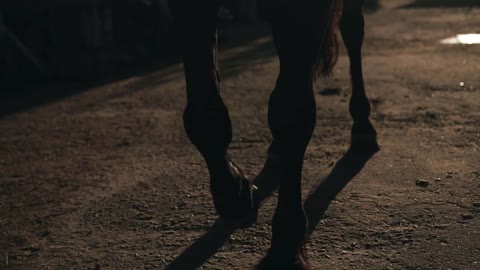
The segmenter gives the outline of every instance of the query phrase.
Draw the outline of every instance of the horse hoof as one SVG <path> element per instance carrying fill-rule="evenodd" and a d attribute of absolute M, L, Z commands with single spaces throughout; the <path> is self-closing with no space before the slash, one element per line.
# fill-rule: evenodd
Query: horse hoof
<path fill-rule="evenodd" d="M 233 185 L 221 187 L 211 187 L 214 205 L 217 213 L 221 218 L 232 220 L 244 219 L 249 220 L 256 217 L 254 209 L 253 198 L 253 193 L 257 188 L 246 178 L 241 170 L 230 160 L 228 163 L 230 169 Z"/>
<path fill-rule="evenodd" d="M 352 139 L 349 151 L 355 154 L 373 154 L 379 151 L 380 147 L 376 139 L 376 135 L 366 134 L 357 134 L 352 136 Z"/>
<path fill-rule="evenodd" d="M 260 262 L 255 269 L 258 270 L 277 270 L 281 269 L 290 270 L 312 270 L 305 258 L 303 252 L 299 251 L 294 254 L 289 254 L 284 252 L 276 251 L 270 249 L 268 253 Z"/>
<path fill-rule="evenodd" d="M 372 124 L 368 121 L 363 123 L 354 123 L 352 128 L 351 137 L 351 143 L 349 151 L 356 154 L 373 154 L 379 151 L 380 147 L 377 141 L 377 134 Z"/>

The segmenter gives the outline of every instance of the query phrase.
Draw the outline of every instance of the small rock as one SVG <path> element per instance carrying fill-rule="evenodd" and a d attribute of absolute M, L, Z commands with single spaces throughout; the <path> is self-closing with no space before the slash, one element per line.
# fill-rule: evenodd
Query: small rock
<path fill-rule="evenodd" d="M 416 181 L 416 185 L 420 187 L 426 187 L 430 184 L 429 183 L 427 180 L 419 179 L 417 180 Z"/>
<path fill-rule="evenodd" d="M 471 205 L 474 207 L 476 207 L 480 208 L 480 202 L 475 202 Z"/>
<path fill-rule="evenodd" d="M 474 218 L 474 216 L 470 214 L 462 214 L 462 219 L 465 220 L 470 220 Z"/>
<path fill-rule="evenodd" d="M 436 182 L 440 182 L 442 179 L 438 177 L 436 178 L 434 178 L 435 183 Z"/>

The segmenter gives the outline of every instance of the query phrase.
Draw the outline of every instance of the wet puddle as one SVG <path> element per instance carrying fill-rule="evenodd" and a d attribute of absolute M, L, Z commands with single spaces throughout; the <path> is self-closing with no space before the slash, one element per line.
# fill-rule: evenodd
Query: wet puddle
<path fill-rule="evenodd" d="M 441 43 L 444 44 L 465 44 L 467 45 L 480 44 L 480 34 L 475 34 L 472 33 L 468 34 L 459 34 L 455 36 L 448 38 L 442 40 Z"/>

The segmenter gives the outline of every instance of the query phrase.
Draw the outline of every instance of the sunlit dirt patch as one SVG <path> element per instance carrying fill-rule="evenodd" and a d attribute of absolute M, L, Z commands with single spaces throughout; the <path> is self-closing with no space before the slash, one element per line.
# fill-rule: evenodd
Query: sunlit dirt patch
<path fill-rule="evenodd" d="M 459 34 L 453 37 L 447 38 L 442 40 L 441 43 L 444 44 L 465 44 L 467 45 L 480 44 L 480 34 L 475 34 L 472 33 L 468 34 Z"/>

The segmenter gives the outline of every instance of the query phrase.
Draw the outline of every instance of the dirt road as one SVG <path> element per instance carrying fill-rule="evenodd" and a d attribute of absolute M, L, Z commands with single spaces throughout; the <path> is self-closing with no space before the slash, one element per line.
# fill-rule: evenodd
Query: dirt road
<path fill-rule="evenodd" d="M 182 269 L 196 266 L 203 269 L 250 269 L 265 255 L 270 243 L 270 222 L 275 204 L 275 194 L 266 200 L 259 213 L 258 223 L 248 229 L 236 230 L 229 224 L 216 221 L 208 188 L 208 175 L 202 159 L 186 138 L 181 120 L 185 101 L 183 77 L 180 65 L 172 65 L 152 73 L 92 88 L 67 98 L 4 116 L 0 121 L 0 269 L 161 269 L 172 263 Z M 367 16 L 367 36 L 364 52 L 366 86 L 373 105 L 373 116 L 382 148 L 338 195 L 316 227 L 308 243 L 309 260 L 315 269 L 480 269 L 480 46 L 444 46 L 438 40 L 460 33 L 479 32 L 480 8 L 412 8 L 382 9 Z M 233 156 L 250 177 L 254 177 L 262 167 L 270 137 L 266 120 L 268 96 L 274 84 L 278 65 L 266 27 L 241 26 L 226 30 L 226 48 L 222 53 L 223 94 L 230 110 L 234 126 Z M 349 94 L 348 61 L 343 50 L 334 77 L 317 83 L 315 89 L 318 111 L 317 127 L 306 156 L 303 185 L 304 199 L 335 168 L 349 170 L 338 162 L 348 147 L 350 121 L 347 104 Z M 234 46 L 229 43 L 237 39 L 249 40 Z"/>

